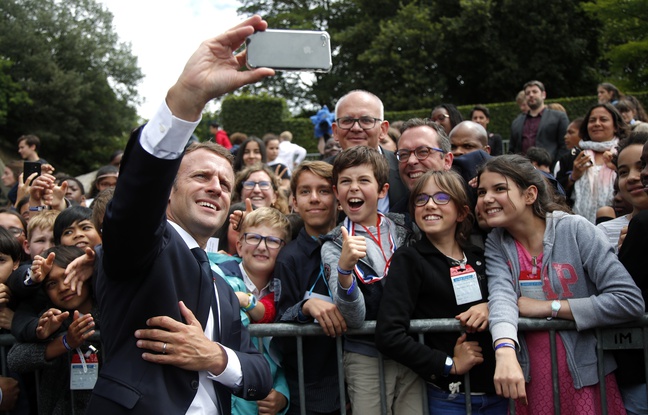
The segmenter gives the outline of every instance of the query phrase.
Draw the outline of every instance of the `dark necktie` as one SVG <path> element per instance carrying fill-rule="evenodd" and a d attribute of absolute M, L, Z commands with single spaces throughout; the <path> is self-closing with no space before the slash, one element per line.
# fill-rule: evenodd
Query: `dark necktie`
<path fill-rule="evenodd" d="M 200 286 L 198 307 L 196 311 L 198 314 L 196 316 L 204 329 L 207 323 L 210 307 L 214 316 L 214 323 L 213 340 L 219 339 L 219 324 L 218 305 L 216 299 L 213 277 L 208 257 L 204 250 L 199 247 L 191 249 L 194 256 L 199 264 L 201 272 Z"/>

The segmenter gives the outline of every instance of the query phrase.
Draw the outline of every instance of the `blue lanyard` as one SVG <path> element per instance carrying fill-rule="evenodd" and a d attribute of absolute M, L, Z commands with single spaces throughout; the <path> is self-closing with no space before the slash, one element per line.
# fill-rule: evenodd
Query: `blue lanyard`
<path fill-rule="evenodd" d="M 328 285 L 328 283 L 325 277 L 324 276 L 324 268 L 322 264 L 320 262 L 320 270 L 317 278 L 313 285 L 311 287 L 308 293 L 309 297 L 311 295 L 317 282 L 322 278 L 326 287 L 330 297 L 332 298 L 332 295 Z"/>

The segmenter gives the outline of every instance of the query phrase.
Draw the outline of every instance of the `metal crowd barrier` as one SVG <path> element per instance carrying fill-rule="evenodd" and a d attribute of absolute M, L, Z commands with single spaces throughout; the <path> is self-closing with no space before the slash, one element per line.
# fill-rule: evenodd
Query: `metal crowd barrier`
<path fill-rule="evenodd" d="M 597 358 L 599 362 L 603 360 L 603 350 L 643 349 L 644 359 L 648 363 L 648 313 L 640 319 L 626 324 L 595 329 L 597 340 Z M 255 337 L 295 337 L 297 344 L 299 383 L 299 397 L 291 397 L 291 404 L 298 404 L 302 414 L 306 414 L 305 405 L 305 396 L 302 340 L 304 336 L 324 336 L 323 330 L 316 324 L 293 324 L 280 323 L 276 324 L 250 324 L 250 334 Z M 552 366 L 554 414 L 560 415 L 556 344 L 555 336 L 558 330 L 576 330 L 576 324 L 571 321 L 556 319 L 552 320 L 521 318 L 518 325 L 519 331 L 537 331 L 542 330 L 550 332 L 550 346 Z M 418 333 L 419 342 L 423 342 L 423 334 L 437 332 L 461 332 L 462 328 L 456 319 L 427 319 L 425 320 L 412 320 L 410 333 Z M 337 338 L 338 380 L 342 415 L 346 415 L 346 409 L 344 405 L 346 393 L 344 385 L 343 350 L 342 338 Z M 0 337 L 0 368 L 3 376 L 7 376 L 8 372 L 6 356 L 9 349 L 15 342 L 14 336 L 3 333 Z M 598 371 L 601 396 L 601 413 L 607 415 L 607 400 L 603 367 L 599 365 Z M 374 334 L 376 325 L 375 321 L 368 321 L 361 328 L 348 330 L 347 334 Z M 381 379 L 381 397 L 382 414 L 387 414 L 384 379 Z M 466 395 L 470 395 L 470 376 L 465 374 Z M 466 402 L 466 414 L 471 415 L 472 411 L 469 398 Z M 513 401 L 510 402 L 511 414 L 515 413 Z M 648 379 L 648 364 L 643 369 Z M 262 348 L 263 342 L 259 342 Z"/>
<path fill-rule="evenodd" d="M 602 362 L 604 350 L 633 349 L 643 349 L 645 362 L 648 362 L 648 313 L 640 319 L 633 322 L 621 325 L 595 329 L 597 340 L 597 361 Z M 305 394 L 303 366 L 302 337 L 307 336 L 324 336 L 323 331 L 320 326 L 315 324 L 310 325 L 278 323 L 280 324 L 258 324 L 250 326 L 250 335 L 257 337 L 296 337 L 298 352 L 299 390 L 299 400 L 291 396 L 291 404 L 299 404 L 302 415 L 306 415 L 305 404 Z M 555 337 L 558 330 L 576 330 L 576 324 L 572 321 L 554 319 L 550 321 L 543 319 L 520 318 L 518 326 L 519 331 L 549 331 L 550 337 L 553 387 L 554 415 L 561 415 L 560 408 L 557 361 L 556 342 Z M 410 327 L 410 333 L 418 333 L 419 342 L 423 342 L 423 334 L 434 332 L 461 332 L 462 328 L 456 319 L 426 319 L 424 320 L 412 320 Z M 340 390 L 341 414 L 346 415 L 344 404 L 345 400 L 342 340 L 338 337 L 337 342 L 338 368 Z M 607 415 L 607 399 L 603 366 L 599 365 L 598 370 L 601 399 L 601 410 L 603 415 Z M 347 334 L 374 334 L 376 325 L 375 321 L 368 321 L 361 328 L 348 330 Z M 384 379 L 381 379 L 381 397 L 382 415 L 387 414 Z M 464 376 L 466 396 L 470 396 L 470 377 L 468 373 Z M 466 399 L 466 414 L 471 415 L 472 411 L 470 399 Z M 514 402 L 510 401 L 510 414 L 515 414 Z M 643 367 L 648 380 L 648 364 Z M 427 401 L 423 407 L 427 408 Z"/>

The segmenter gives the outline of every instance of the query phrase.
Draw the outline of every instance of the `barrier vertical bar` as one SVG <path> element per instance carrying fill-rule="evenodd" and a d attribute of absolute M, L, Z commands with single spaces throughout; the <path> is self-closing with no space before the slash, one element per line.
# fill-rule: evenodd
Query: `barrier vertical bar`
<path fill-rule="evenodd" d="M 305 388 L 304 373 L 303 350 L 303 340 L 302 336 L 296 336 L 297 346 L 298 370 L 298 381 L 299 393 L 300 411 L 301 415 L 306 415 L 305 398 Z"/>
<path fill-rule="evenodd" d="M 381 415 L 387 415 L 386 389 L 385 382 L 385 377 L 384 362 L 382 354 L 379 354 L 378 364 L 379 374 L 379 386 L 381 406 Z"/>
<path fill-rule="evenodd" d="M 426 381 L 424 382 L 423 383 L 423 403 L 424 413 L 425 415 L 429 415 L 429 405 L 427 393 L 427 381 Z M 424 344 L 424 333 L 419 331 L 418 335 L 418 339 L 419 343 Z"/>
<path fill-rule="evenodd" d="M 561 411 L 560 404 L 560 393 L 558 374 L 557 350 L 556 341 L 556 330 L 551 329 L 553 330 L 549 330 L 550 349 L 551 355 L 552 388 L 553 395 L 554 413 L 556 415 L 560 415 Z"/>
<path fill-rule="evenodd" d="M 599 382 L 600 396 L 602 415 L 607 415 L 608 411 L 607 403 L 606 386 L 603 348 L 602 341 L 602 330 L 597 328 L 595 331 L 597 342 L 596 346 L 597 360 L 597 367 Z"/>
<path fill-rule="evenodd" d="M 342 337 L 337 335 L 336 340 L 337 361 L 338 369 L 338 378 L 340 401 L 340 411 L 341 415 L 346 415 L 346 398 L 345 381 L 343 359 L 343 352 Z"/>

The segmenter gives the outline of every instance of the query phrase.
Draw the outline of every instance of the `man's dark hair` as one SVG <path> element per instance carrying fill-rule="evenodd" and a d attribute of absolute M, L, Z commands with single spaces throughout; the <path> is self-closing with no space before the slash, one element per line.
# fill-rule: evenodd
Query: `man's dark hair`
<path fill-rule="evenodd" d="M 486 106 L 480 105 L 475 105 L 471 111 L 470 114 L 470 119 L 472 120 L 473 113 L 476 111 L 481 111 L 486 117 L 486 118 L 490 119 L 490 112 Z"/>
<path fill-rule="evenodd" d="M 377 150 L 366 146 L 356 146 L 347 149 L 338 154 L 334 160 L 333 165 L 333 184 L 337 185 L 340 173 L 345 170 L 354 167 L 362 165 L 369 165 L 372 172 L 378 184 L 378 191 L 383 188 L 384 184 L 388 182 L 389 170 L 389 165 L 386 157 Z"/>
<path fill-rule="evenodd" d="M 523 87 L 523 90 L 526 90 L 527 87 L 533 86 L 537 86 L 541 91 L 545 92 L 545 87 L 543 83 L 537 80 L 532 80 L 527 82 L 526 82 Z"/>
<path fill-rule="evenodd" d="M 527 151 L 526 156 L 530 161 L 535 162 L 539 166 L 546 166 L 550 167 L 552 164 L 552 157 L 546 149 L 539 147 L 530 147 Z"/>
<path fill-rule="evenodd" d="M 411 118 L 403 123 L 400 129 L 401 135 L 407 130 L 411 128 L 423 126 L 427 126 L 433 130 L 437 133 L 439 146 L 445 153 L 449 153 L 451 150 L 451 143 L 449 138 L 444 128 L 435 122 L 429 119 L 415 118 Z"/>
<path fill-rule="evenodd" d="M 26 145 L 30 147 L 35 145 L 35 150 L 39 152 L 40 146 L 40 139 L 35 135 L 24 135 L 20 137 L 19 137 L 17 141 L 17 144 L 19 144 L 23 141 L 25 141 Z"/>
<path fill-rule="evenodd" d="M 63 232 L 69 227 L 76 223 L 86 220 L 91 221 L 92 219 L 92 209 L 81 206 L 72 206 L 60 212 L 55 221 L 53 227 L 54 241 L 56 245 L 60 245 Z"/>

